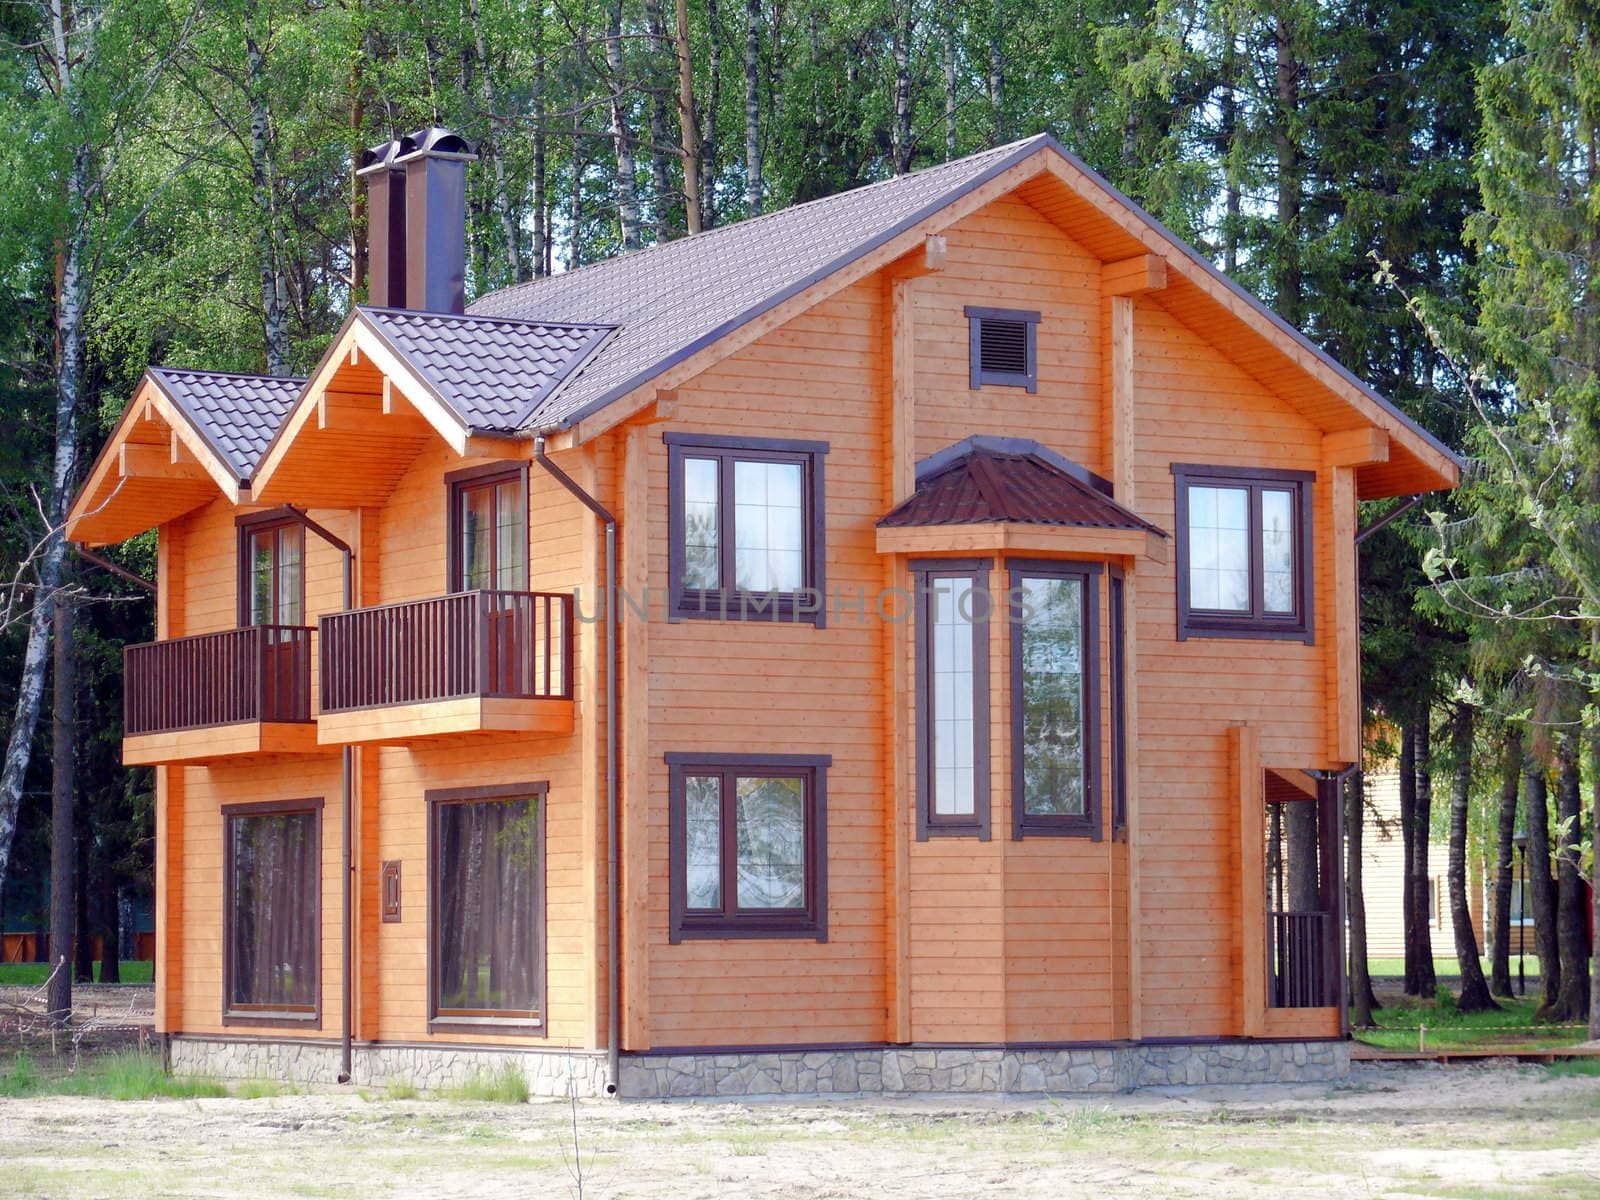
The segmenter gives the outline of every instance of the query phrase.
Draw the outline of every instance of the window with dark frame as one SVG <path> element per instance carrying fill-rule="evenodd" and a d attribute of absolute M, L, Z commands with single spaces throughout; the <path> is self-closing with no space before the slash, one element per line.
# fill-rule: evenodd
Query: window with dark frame
<path fill-rule="evenodd" d="M 526 464 L 513 463 L 466 469 L 445 475 L 449 497 L 449 541 L 447 589 L 452 592 L 475 590 L 525 591 L 528 587 L 528 513 Z"/>
<path fill-rule="evenodd" d="M 1041 835 L 1100 837 L 1099 708 L 1097 651 L 1099 563 L 1047 560 L 1010 560 L 1010 611 L 1013 837 Z"/>
<path fill-rule="evenodd" d="M 430 1029 L 470 1025 L 543 1033 L 545 1016 L 544 815 L 547 784 L 533 783 L 427 792 L 429 823 L 429 891 Z"/>
<path fill-rule="evenodd" d="M 669 565 L 670 615 L 675 618 L 760 619 L 825 624 L 825 550 L 823 458 L 828 451 L 828 443 L 772 439 L 747 439 L 668 432 L 663 437 L 669 447 Z"/>
<path fill-rule="evenodd" d="M 1120 568 L 1111 567 L 1108 581 L 1109 613 L 1109 708 L 1111 752 L 1112 759 L 1110 784 L 1112 833 L 1115 838 L 1125 835 L 1127 826 L 1126 707 L 1126 579 Z"/>
<path fill-rule="evenodd" d="M 666 755 L 669 772 L 670 940 L 789 937 L 826 941 L 826 774 L 830 756 L 674 754 Z"/>
<path fill-rule="evenodd" d="M 992 604 L 988 589 L 989 560 L 922 560 L 911 563 L 914 587 L 917 772 L 917 836 L 920 841 L 932 836 L 973 836 L 987 841 L 991 833 L 989 734 L 990 697 L 988 631 Z"/>
<path fill-rule="evenodd" d="M 225 903 L 224 1022 L 235 1024 L 286 1024 L 315 1027 L 320 1023 L 321 894 L 320 799 L 223 806 Z"/>
<path fill-rule="evenodd" d="M 1281 638 L 1312 642 L 1312 472 L 1173 464 L 1176 490 L 1178 640 L 1196 637 Z"/>
<path fill-rule="evenodd" d="M 297 521 L 274 515 L 259 516 L 248 515 L 238 519 L 239 545 L 239 622 L 241 626 L 272 625 L 298 626 L 305 624 L 304 527 Z"/>
<path fill-rule="evenodd" d="M 967 306 L 964 311 L 969 323 L 970 388 L 975 389 L 985 386 L 1021 386 L 1031 393 L 1037 392 L 1037 327 L 1041 318 L 1039 312 Z"/>

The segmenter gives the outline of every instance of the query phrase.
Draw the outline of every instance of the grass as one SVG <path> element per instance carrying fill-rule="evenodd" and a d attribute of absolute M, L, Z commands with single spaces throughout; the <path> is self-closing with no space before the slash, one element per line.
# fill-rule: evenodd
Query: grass
<path fill-rule="evenodd" d="M 0 963 L 0 987 L 41 987 L 48 979 L 51 968 L 50 963 Z M 120 964 L 121 983 L 147 985 L 152 984 L 154 963 L 150 961 L 125 961 Z M 99 981 L 100 965 L 97 960 L 94 964 L 95 980 Z"/>
<path fill-rule="evenodd" d="M 1426 1025 L 1425 1047 L 1429 1050 L 1476 1049 L 1504 1049 L 1510 1052 L 1557 1048 L 1587 1040 L 1584 1028 L 1549 1028 L 1535 1018 L 1538 996 L 1512 1000 L 1499 999 L 1500 1009 L 1470 1014 L 1461 1013 L 1447 990 L 1441 987 L 1438 998 L 1430 1002 L 1411 999 L 1387 1005 L 1373 1014 L 1379 1028 L 1357 1031 L 1356 1037 L 1367 1044 L 1390 1050 L 1414 1051 L 1419 1048 L 1418 1026 Z"/>
<path fill-rule="evenodd" d="M 15 1098 L 39 1095 L 91 1096 L 115 1100 L 143 1100 L 159 1098 L 192 1098 L 226 1096 L 229 1092 L 222 1084 L 212 1080 L 169 1076 L 163 1069 L 159 1057 L 136 1051 L 122 1051 L 87 1061 L 75 1072 L 59 1075 L 42 1073 L 27 1053 L 16 1053 L 7 1067 L 0 1071 L 0 1097 Z"/>
<path fill-rule="evenodd" d="M 525 1075 L 513 1065 L 508 1064 L 494 1073 L 476 1072 L 461 1084 L 443 1090 L 440 1094 L 446 1099 L 519 1104 L 527 1103 L 531 1095 Z"/>
<path fill-rule="evenodd" d="M 1550 1064 L 1547 1068 L 1547 1074 L 1554 1078 L 1573 1077 L 1591 1077 L 1600 1076 L 1600 1059 L 1588 1058 L 1590 1059 L 1574 1059 Z"/>
<path fill-rule="evenodd" d="M 1404 960 L 1399 958 L 1369 958 L 1368 968 L 1370 977 L 1404 978 Z M 1434 958 L 1435 975 L 1441 979 L 1457 980 L 1460 976 L 1460 967 L 1454 956 L 1447 958 Z M 1526 976 L 1530 981 L 1537 979 L 1539 970 L 1539 959 L 1530 953 L 1524 960 Z M 1511 960 L 1511 972 L 1514 982 L 1517 977 L 1518 961 L 1514 955 Z M 1486 977 L 1490 971 L 1490 962 L 1486 959 L 1480 959 Z"/>

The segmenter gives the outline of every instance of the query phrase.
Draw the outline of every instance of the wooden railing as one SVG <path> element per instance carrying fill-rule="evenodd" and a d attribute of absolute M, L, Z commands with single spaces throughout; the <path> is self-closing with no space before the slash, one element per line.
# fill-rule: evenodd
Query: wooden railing
<path fill-rule="evenodd" d="M 569 594 L 492 591 L 471 591 L 423 600 L 348 611 L 320 618 L 321 708 L 325 713 L 471 697 L 566 699 L 572 698 L 573 597 Z"/>
<path fill-rule="evenodd" d="M 311 628 L 301 626 L 261 625 L 132 646 L 125 648 L 124 683 L 124 735 L 133 736 L 247 722 L 306 722 L 311 720 L 310 700 Z"/>
<path fill-rule="evenodd" d="M 1271 911 L 1268 915 L 1271 940 L 1270 955 L 1271 981 L 1270 1003 L 1273 1008 L 1323 1007 L 1335 1003 L 1331 997 L 1328 967 L 1328 932 L 1329 914 L 1320 911 L 1306 912 Z"/>

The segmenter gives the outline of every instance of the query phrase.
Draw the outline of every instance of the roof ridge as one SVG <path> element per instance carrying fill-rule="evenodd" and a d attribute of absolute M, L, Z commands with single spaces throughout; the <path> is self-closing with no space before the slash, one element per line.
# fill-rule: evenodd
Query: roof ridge
<path fill-rule="evenodd" d="M 444 313 L 393 306 L 357 305 L 357 309 L 366 313 L 391 314 L 415 318 L 493 322 L 531 327 L 549 328 L 554 327 L 592 329 L 614 329 L 620 327 L 614 322 L 580 321 L 518 317 L 483 313 Z"/>
<path fill-rule="evenodd" d="M 691 245 L 733 229 L 747 230 L 752 226 L 871 191 L 987 157 L 1001 157 L 1031 143 L 1048 144 L 1054 140 L 1050 134 L 1042 132 L 967 155 L 829 194 L 672 239 L 657 242 L 560 272 L 492 291 L 476 298 L 474 304 L 493 298 L 516 295 L 535 290 L 556 278 L 566 278 L 585 271 L 597 272 L 601 268 L 627 263 L 637 264 L 641 258 L 666 249 Z"/>
<path fill-rule="evenodd" d="M 147 371 L 165 374 L 181 374 L 202 375 L 238 379 L 245 379 L 264 382 L 289 384 L 300 386 L 306 382 L 307 376 L 277 376 L 259 373 L 228 371 L 152 364 L 146 367 Z"/>

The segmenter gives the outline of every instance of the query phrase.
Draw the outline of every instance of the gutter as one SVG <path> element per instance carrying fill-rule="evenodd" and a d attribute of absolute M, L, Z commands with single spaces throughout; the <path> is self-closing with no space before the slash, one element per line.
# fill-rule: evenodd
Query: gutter
<path fill-rule="evenodd" d="M 618 779 L 620 736 L 617 718 L 618 600 L 618 523 L 614 515 L 547 456 L 545 435 L 539 434 L 534 441 L 534 460 L 603 523 L 605 538 L 606 597 L 605 602 L 606 645 L 605 699 L 606 731 L 606 762 L 605 799 L 607 839 L 607 977 L 608 1003 L 606 1095 L 617 1095 L 620 1070 L 620 915 L 618 839 L 620 826 Z"/>

